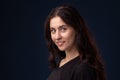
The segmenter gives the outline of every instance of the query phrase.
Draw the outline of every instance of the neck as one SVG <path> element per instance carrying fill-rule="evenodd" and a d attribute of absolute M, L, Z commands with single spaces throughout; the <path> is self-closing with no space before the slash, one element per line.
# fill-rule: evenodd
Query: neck
<path fill-rule="evenodd" d="M 77 49 L 75 48 L 73 48 L 65 51 L 66 57 L 65 58 L 61 60 L 59 67 L 63 66 L 63 65 L 76 57 L 79 56 L 79 53 Z"/>
<path fill-rule="evenodd" d="M 65 51 L 66 55 L 65 59 L 68 61 L 69 61 L 74 58 L 80 55 L 79 54 L 79 53 L 77 49 L 75 48 L 70 49 Z"/>

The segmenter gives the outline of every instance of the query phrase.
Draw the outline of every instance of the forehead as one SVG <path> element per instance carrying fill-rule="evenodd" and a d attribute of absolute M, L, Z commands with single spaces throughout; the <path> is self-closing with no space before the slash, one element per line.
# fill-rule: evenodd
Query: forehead
<path fill-rule="evenodd" d="M 56 28 L 62 25 L 66 25 L 66 23 L 58 16 L 54 17 L 50 20 L 50 27 L 55 28 Z"/>

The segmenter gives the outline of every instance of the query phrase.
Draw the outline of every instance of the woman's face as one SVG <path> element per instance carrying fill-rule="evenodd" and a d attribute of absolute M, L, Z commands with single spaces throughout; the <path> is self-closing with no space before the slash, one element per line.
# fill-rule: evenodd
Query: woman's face
<path fill-rule="evenodd" d="M 73 49 L 75 46 L 75 31 L 72 27 L 68 25 L 58 16 L 55 16 L 57 17 L 53 17 L 50 21 L 50 24 L 51 38 L 55 44 L 56 44 L 60 51 L 65 51 Z"/>

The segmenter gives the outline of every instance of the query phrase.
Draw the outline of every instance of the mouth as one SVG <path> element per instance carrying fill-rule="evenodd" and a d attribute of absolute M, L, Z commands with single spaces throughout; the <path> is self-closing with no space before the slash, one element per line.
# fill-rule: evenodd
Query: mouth
<path fill-rule="evenodd" d="M 65 42 L 66 41 L 59 41 L 61 42 L 56 42 L 57 46 L 61 47 Z"/>

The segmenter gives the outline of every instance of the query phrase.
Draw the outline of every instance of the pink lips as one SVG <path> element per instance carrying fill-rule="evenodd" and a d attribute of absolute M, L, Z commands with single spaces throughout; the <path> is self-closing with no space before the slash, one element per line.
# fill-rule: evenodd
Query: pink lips
<path fill-rule="evenodd" d="M 60 41 L 62 42 L 56 42 L 58 46 L 62 46 L 64 43 L 64 41 Z"/>

